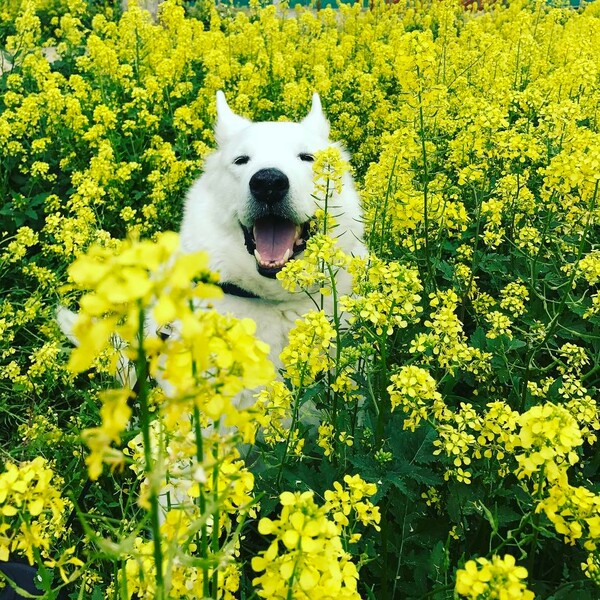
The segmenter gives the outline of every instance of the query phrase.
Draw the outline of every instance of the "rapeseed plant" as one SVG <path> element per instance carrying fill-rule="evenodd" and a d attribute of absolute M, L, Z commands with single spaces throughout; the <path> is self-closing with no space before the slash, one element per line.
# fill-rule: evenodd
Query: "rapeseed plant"
<path fill-rule="evenodd" d="M 524 567 L 516 566 L 514 557 L 509 554 L 503 557 L 493 556 L 491 562 L 484 558 L 468 561 L 463 569 L 458 571 L 456 589 L 457 593 L 464 597 L 472 599 L 495 598 L 503 600 L 516 599 L 533 600 L 535 594 L 527 589 L 522 580 L 527 577 L 527 571 Z"/>
<path fill-rule="evenodd" d="M 352 509 L 358 513 L 364 503 L 355 502 L 362 497 L 361 493 L 354 501 L 340 496 L 341 486 L 337 485 L 337 494 L 330 494 L 328 506 L 319 507 L 314 501 L 312 491 L 300 493 L 283 492 L 280 496 L 282 508 L 280 520 L 261 519 L 258 528 L 262 535 L 276 535 L 268 549 L 259 556 L 252 559 L 252 568 L 261 575 L 252 582 L 258 586 L 258 596 L 266 598 L 359 598 L 357 590 L 358 572 L 356 566 L 350 561 L 351 555 L 344 550 L 340 535 L 348 523 L 343 513 Z M 339 511 L 334 512 L 334 520 L 327 519 L 328 513 L 336 509 L 339 502 Z M 368 523 L 371 517 L 359 517 L 362 521 Z M 375 491 L 368 490 L 366 496 Z"/>
<path fill-rule="evenodd" d="M 11 0 L 0 7 L 0 185 L 2 222 L 0 328 L 0 428 L 4 452 L 0 477 L 0 560 L 23 559 L 37 567 L 47 597 L 66 585 L 82 597 L 333 597 L 407 597 L 531 598 L 562 594 L 595 597 L 600 579 L 597 476 L 599 272 L 598 240 L 600 7 L 597 1 L 577 9 L 521 0 L 476 11 L 449 1 L 360 5 L 314 11 L 270 6 L 232 11 L 206 3 L 163 2 L 156 20 L 132 3 L 125 13 L 110 4 L 74 0 Z M 336 137 L 347 147 L 364 204 L 368 256 L 346 257 L 336 244 L 335 192 L 349 166 L 339 149 L 315 157 L 315 199 L 321 208 L 303 259 L 288 262 L 280 279 L 287 289 L 312 295 L 316 309 L 299 322 L 281 359 L 284 367 L 279 381 L 254 333 L 256 325 L 203 310 L 221 293 L 204 257 L 178 257 L 176 235 L 157 233 L 178 227 L 184 193 L 213 145 L 214 94 L 224 88 L 236 112 L 259 120 L 303 116 L 312 91 L 319 91 Z M 76 332 L 82 344 L 69 354 L 53 320 L 59 290 L 64 302 L 81 306 Z M 239 411 L 232 399 L 261 385 L 255 405 Z M 352 276 L 352 294 L 340 297 L 334 281 L 343 270 Z M 181 320 L 179 335 L 160 338 L 174 318 Z M 120 372 L 123 388 L 113 377 L 124 354 L 129 368 Z M 153 390 L 147 374 L 163 382 L 166 393 Z"/>

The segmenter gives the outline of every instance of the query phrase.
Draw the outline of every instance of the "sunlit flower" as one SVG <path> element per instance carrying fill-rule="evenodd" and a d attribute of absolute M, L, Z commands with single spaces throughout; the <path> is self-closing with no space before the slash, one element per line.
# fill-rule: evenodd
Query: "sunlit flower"
<path fill-rule="evenodd" d="M 477 600 L 485 598 L 497 598 L 501 600 L 510 600 L 514 599 L 533 600 L 535 594 L 528 590 L 523 580 L 527 578 L 527 570 L 523 567 L 517 566 L 514 557 L 507 554 L 502 558 L 498 556 L 493 556 L 491 561 L 484 558 L 467 561 L 464 568 L 458 570 L 456 577 L 456 584 L 455 589 L 458 594 L 472 600 Z"/>

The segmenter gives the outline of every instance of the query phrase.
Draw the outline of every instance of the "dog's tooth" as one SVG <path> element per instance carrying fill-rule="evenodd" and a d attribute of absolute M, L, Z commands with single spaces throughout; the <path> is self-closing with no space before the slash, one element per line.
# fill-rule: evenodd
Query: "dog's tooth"
<path fill-rule="evenodd" d="M 288 261 L 292 254 L 292 250 L 288 248 L 285 253 L 282 260 L 282 264 L 284 264 Z"/>
<path fill-rule="evenodd" d="M 256 248 L 254 251 L 254 255 L 258 263 L 262 263 L 262 258 L 258 250 Z"/>

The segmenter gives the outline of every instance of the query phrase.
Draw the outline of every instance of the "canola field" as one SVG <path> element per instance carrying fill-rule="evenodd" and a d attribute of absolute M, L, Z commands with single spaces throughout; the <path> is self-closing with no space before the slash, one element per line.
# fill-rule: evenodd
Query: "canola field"
<path fill-rule="evenodd" d="M 552 2 L 518 0 L 468 7 L 446 0 L 423 0 L 319 10 L 252 5 L 243 11 L 207 2 L 164 1 L 155 19 L 132 2 L 126 13 L 109 0 L 3 0 L 0 14 L 0 564 L 17 561 L 37 568 L 36 584 L 44 598 L 119 599 L 517 599 L 592 600 L 600 596 L 600 475 L 598 391 L 600 387 L 600 2 L 571 7 Z M 251 322 L 189 307 L 220 294 L 206 256 L 182 257 L 167 270 L 162 267 L 177 246 L 183 198 L 213 146 L 216 90 L 224 90 L 234 111 L 254 120 L 302 119 L 318 91 L 336 138 L 352 156 L 349 166 L 333 151 L 316 158 L 315 179 L 338 185 L 344 169 L 351 168 L 364 204 L 368 259 L 345 256 L 323 230 L 280 277 L 289 290 L 321 284 L 323 294 L 335 293 L 332 276 L 342 265 L 353 274 L 353 295 L 337 297 L 335 315 L 313 310 L 293 329 L 278 380 Z M 144 315 L 159 303 L 165 322 L 177 314 L 189 332 L 180 340 L 141 337 Z M 114 332 L 126 343 L 140 380 L 133 390 L 115 376 Z M 80 312 L 80 345 L 75 351 L 55 323 L 59 304 Z M 166 364 L 178 384 L 169 398 L 145 375 Z M 258 389 L 255 406 L 238 410 L 231 399 L 243 389 Z M 317 409 L 317 424 L 296 417 L 308 402 Z M 224 422 L 236 428 L 218 436 L 211 427 Z"/>

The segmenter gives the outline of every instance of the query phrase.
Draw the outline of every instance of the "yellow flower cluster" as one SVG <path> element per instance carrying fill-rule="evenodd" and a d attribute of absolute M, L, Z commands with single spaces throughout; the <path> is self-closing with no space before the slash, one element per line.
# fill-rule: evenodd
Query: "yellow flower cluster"
<path fill-rule="evenodd" d="M 433 416 L 439 420 L 445 408 L 441 394 L 437 391 L 435 381 L 425 369 L 417 366 L 403 366 L 398 373 L 391 376 L 391 384 L 388 389 L 393 410 L 399 406 L 408 414 L 404 427 L 414 431 L 422 419 L 427 419 Z"/>
<path fill-rule="evenodd" d="M 293 392 L 281 381 L 273 381 L 258 393 L 256 406 L 258 410 L 257 419 L 261 424 L 262 429 L 261 432 L 265 442 L 272 445 L 278 442 L 284 442 L 289 434 L 289 427 L 291 423 L 295 405 Z"/>
<path fill-rule="evenodd" d="M 322 208 L 324 212 L 322 226 L 317 228 L 321 231 L 328 233 L 334 228 L 335 222 L 328 223 L 326 220 L 335 214 L 335 204 L 329 205 L 330 199 L 335 203 L 335 198 L 334 194 L 341 194 L 343 186 L 343 175 L 349 171 L 350 166 L 346 159 L 343 157 L 339 148 L 332 146 L 332 147 L 316 152 L 314 158 L 313 169 L 315 185 L 314 195 L 323 204 Z"/>
<path fill-rule="evenodd" d="M 86 462 L 90 479 L 97 480 L 102 473 L 104 464 L 109 464 L 111 469 L 122 467 L 125 459 L 121 451 L 112 447 L 112 444 L 120 445 L 121 433 L 127 428 L 132 412 L 128 403 L 131 394 L 127 388 L 117 390 L 109 390 L 101 392 L 100 397 L 101 404 L 100 414 L 102 421 L 99 427 L 89 428 L 83 431 L 82 436 L 90 450 L 90 454 L 86 457 Z"/>
<path fill-rule="evenodd" d="M 77 0 L 7 0 L 0 8 L 0 186 L 3 190 L 0 322 L 0 392 L 3 418 L 20 427 L 2 427 L 2 443 L 21 459 L 40 451 L 68 469 L 78 460 L 56 429 L 83 423 L 89 475 L 104 478 L 99 497 L 114 484 L 124 498 L 119 474 L 103 469 L 133 463 L 141 502 L 127 501 L 117 530 L 105 514 L 90 513 L 89 542 L 124 567 L 112 588 L 81 589 L 80 595 L 206 597 L 248 595 L 237 559 L 243 518 L 253 514 L 255 486 L 280 490 L 293 480 L 285 456 L 305 460 L 299 480 L 326 454 L 328 468 L 342 474 L 359 465 L 381 471 L 383 504 L 426 496 L 412 513 L 413 536 L 402 536 L 402 551 L 423 565 L 429 542 L 453 544 L 447 556 L 460 556 L 478 518 L 473 506 L 498 506 L 498 520 L 517 512 L 521 526 L 499 521 L 490 541 L 522 547 L 547 516 L 568 543 L 579 542 L 589 554 L 583 570 L 599 582 L 597 498 L 581 475 L 590 471 L 599 427 L 597 364 L 600 263 L 598 251 L 600 14 L 598 1 L 572 10 L 538 0 L 516 0 L 476 12 L 450 1 L 342 6 L 337 10 L 289 10 L 285 4 L 233 12 L 209 3 L 163 2 L 155 19 L 132 2 L 123 15 L 108 5 Z M 171 233 L 147 242 L 132 241 L 178 226 L 184 194 L 214 142 L 214 94 L 224 89 L 235 111 L 256 120 L 302 119 L 313 91 L 319 92 L 336 138 L 348 148 L 364 205 L 369 258 L 345 257 L 336 240 L 337 199 L 347 173 L 346 155 L 336 148 L 314 156 L 315 200 L 320 208 L 303 259 L 288 262 L 280 277 L 286 289 L 311 293 L 318 309 L 299 324 L 283 357 L 290 385 L 273 381 L 264 346 L 254 340 L 255 325 L 202 310 L 220 293 L 203 257 L 181 257 Z M 330 580 L 312 563 L 296 573 L 284 556 L 293 537 L 282 523 L 272 565 L 265 563 L 258 589 L 282 592 L 293 575 L 298 596 L 358 594 L 353 560 L 341 553 Z M 424 596 L 456 567 L 451 561 L 435 562 L 427 574 L 398 559 L 398 574 L 378 562 L 381 548 L 391 565 L 398 522 L 382 511 L 382 534 L 348 547 L 374 565 L 364 589 L 393 584 L 395 595 L 410 595 L 418 579 Z M 512 560 L 470 563 L 464 589 L 489 597 L 530 597 Z M 53 321 L 57 290 L 65 281 L 68 264 L 80 257 L 70 271 L 77 293 L 85 292 L 76 333 L 82 343 L 69 360 L 73 371 L 90 376 L 73 375 L 64 368 L 65 345 Z M 240 459 L 234 440 L 252 441 L 260 426 L 259 450 L 265 449 L 265 479 L 254 478 Z M 141 377 L 140 395 L 105 389 L 121 354 Z M 266 384 L 253 411 L 235 409 L 241 390 Z M 333 282 L 342 269 L 354 276 L 353 295 L 339 299 Z M 566 552 L 551 581 L 563 586 L 573 574 L 573 556 Z M 76 566 L 61 540 L 59 555 L 45 558 L 50 569 Z M 330 491 L 346 503 L 335 515 L 351 519 L 349 481 Z M 309 501 L 286 497 L 290 514 L 321 514 Z M 543 539 L 534 537 L 528 553 L 555 566 Z M 298 423 L 300 405 L 312 404 L 321 423 Z M 153 521 L 157 494 L 168 498 L 162 529 Z M 167 394 L 150 393 L 145 370 L 166 384 Z M 403 454 L 421 434 L 427 436 L 413 462 Z M 164 342 L 155 331 L 175 319 L 174 335 Z M 339 548 L 326 527 L 310 538 Z M 38 541 L 42 550 L 57 539 L 50 528 Z M 505 487 L 520 476 L 518 501 Z M 495 579 L 493 564 L 513 575 Z M 21 522 L 36 522 L 23 504 Z M 449 518 L 428 521 L 430 508 Z"/>
<path fill-rule="evenodd" d="M 114 249 L 96 245 L 74 262 L 69 269 L 69 276 L 77 288 L 89 291 L 80 300 L 81 311 L 73 332 L 80 343 L 71 355 L 68 367 L 76 373 L 89 368 L 92 359 L 111 344 L 112 336 L 117 335 L 129 346 L 128 355 L 134 362 L 143 351 L 140 346 L 144 341 L 137 339 L 143 308 L 153 306 L 152 314 L 159 328 L 180 316 L 184 321 L 191 315 L 190 301 L 204 297 L 219 297 L 220 291 L 216 286 L 209 285 L 217 282 L 207 271 L 208 256 L 180 255 L 171 270 L 169 264 L 178 248 L 179 242 L 178 236 L 173 233 L 160 234 L 156 242 L 131 240 L 124 242 L 116 254 Z M 194 277 L 204 278 L 208 286 L 191 287 L 190 283 Z"/>
<path fill-rule="evenodd" d="M 165 232 L 152 241 L 127 240 L 116 250 L 95 245 L 75 261 L 68 272 L 75 286 L 86 291 L 80 302 L 81 312 L 73 329 L 81 344 L 73 352 L 69 365 L 75 372 L 89 367 L 97 355 L 118 339 L 118 350 L 135 364 L 139 378 L 140 434 L 129 443 L 126 453 L 117 447 L 133 412 L 128 403 L 133 395 L 129 387 L 101 392 L 100 426 L 86 429 L 82 436 L 91 451 L 86 460 L 91 480 L 100 477 L 105 463 L 113 467 L 130 461 L 141 483 L 140 505 L 150 513 L 154 542 L 137 539 L 134 547 L 112 548 L 111 552 L 126 561 L 122 582 L 129 594 L 140 593 L 189 599 L 216 590 L 230 598 L 237 589 L 240 576 L 231 551 L 220 557 L 220 543 L 209 541 L 222 539 L 235 546 L 238 534 L 236 527 L 247 515 L 255 515 L 254 478 L 240 459 L 234 439 L 253 442 L 257 424 L 254 411 L 238 407 L 237 394 L 273 380 L 274 368 L 267 358 L 267 346 L 254 338 L 255 324 L 249 320 L 239 320 L 212 312 L 206 303 L 222 293 L 207 268 L 207 256 L 180 254 L 178 235 Z M 162 380 L 167 391 L 153 411 L 159 418 L 151 421 L 147 378 L 148 373 Z M 203 568 L 188 566 L 194 552 L 201 552 L 206 564 Z M 224 436 L 221 427 L 237 427 L 238 436 Z M 171 326 L 171 335 L 162 339 L 160 329 Z M 165 522 L 159 531 L 159 510 Z M 163 508 L 158 508 L 159 497 L 164 499 Z"/>
<path fill-rule="evenodd" d="M 582 569 L 588 578 L 589 577 L 596 585 L 600 585 L 600 557 L 596 554 L 592 554 L 587 557 L 586 562 L 581 564 Z"/>
<path fill-rule="evenodd" d="M 189 564 L 189 554 L 197 549 L 198 543 L 195 536 L 198 514 L 195 521 L 184 511 L 174 510 L 167 513 L 160 530 L 164 554 L 171 557 L 172 562 L 170 575 L 169 598 L 180 600 L 190 600 L 204 596 L 208 580 L 216 579 L 220 597 L 224 600 L 236 600 L 239 586 L 239 572 L 235 564 L 221 565 L 217 568 L 204 569 L 196 565 Z M 125 565 L 119 576 L 117 583 L 122 590 L 126 590 L 124 597 L 128 599 L 138 597 L 155 598 L 157 594 L 156 569 L 154 559 L 153 542 L 137 537 L 131 542 L 131 550 L 123 553 Z"/>
<path fill-rule="evenodd" d="M 360 596 L 357 591 L 358 571 L 350 556 L 343 548 L 340 525 L 329 519 L 327 506 L 320 507 L 315 503 L 313 491 L 302 492 L 283 492 L 280 496 L 282 508 L 279 520 L 264 518 L 259 521 L 259 532 L 264 535 L 276 535 L 267 550 L 252 559 L 252 568 L 261 575 L 254 579 L 253 584 L 258 587 L 258 596 L 265 598 L 286 600 L 290 598 L 307 600 L 340 598 L 358 600 Z"/>
<path fill-rule="evenodd" d="M 277 276 L 286 290 L 293 292 L 300 290 L 312 294 L 330 295 L 336 283 L 335 277 L 340 268 L 346 267 L 350 259 L 338 246 L 338 241 L 335 232 L 337 225 L 335 215 L 343 210 L 338 197 L 342 190 L 344 175 L 349 171 L 349 163 L 342 157 L 340 149 L 334 146 L 315 153 L 313 167 L 314 199 L 317 207 L 311 225 L 313 231 L 311 236 L 306 242 L 306 248 L 301 258 L 288 262 Z"/>
<path fill-rule="evenodd" d="M 302 257 L 293 261 L 289 261 L 277 275 L 285 289 L 292 292 L 305 291 L 312 295 L 319 294 L 326 297 L 332 293 L 332 287 L 335 283 L 335 275 L 341 267 L 345 267 L 349 263 L 349 258 L 337 245 L 337 239 L 325 233 L 315 233 L 306 243 L 306 248 Z M 332 223 L 333 216 L 326 218 Z M 325 219 L 324 215 L 329 213 L 323 213 L 322 219 Z"/>
<path fill-rule="evenodd" d="M 290 331 L 288 345 L 281 354 L 281 358 L 286 376 L 295 387 L 305 387 L 311 384 L 319 374 L 328 371 L 333 365 L 333 361 L 329 351 L 336 336 L 335 330 L 323 311 L 312 311 L 305 316 L 304 320 L 297 321 L 295 328 Z"/>
<path fill-rule="evenodd" d="M 334 448 L 335 436 L 334 427 L 332 424 L 322 423 L 318 428 L 318 435 L 317 442 L 318 446 L 323 449 L 323 453 L 325 457 L 330 457 L 334 455 Z"/>
<path fill-rule="evenodd" d="M 498 401 L 487 404 L 485 413 L 480 421 L 473 424 L 473 428 L 476 432 L 477 447 L 474 454 L 478 458 L 484 457 L 489 459 L 495 457 L 500 463 L 500 474 L 506 474 L 508 467 L 503 461 L 506 452 L 512 452 L 514 445 L 514 433 L 518 426 L 519 413 L 502 401 Z"/>
<path fill-rule="evenodd" d="M 542 471 L 547 481 L 554 482 L 560 480 L 564 475 L 565 468 L 576 463 L 579 459 L 574 449 L 581 445 L 583 441 L 577 422 L 565 408 L 548 403 L 541 405 L 534 406 L 518 418 L 519 428 L 516 444 L 516 456 L 519 466 L 517 473 L 519 478 L 530 477 Z"/>
<path fill-rule="evenodd" d="M 417 269 L 395 262 L 385 262 L 373 256 L 367 258 L 353 258 L 348 269 L 353 276 L 353 295 L 340 297 L 340 307 L 349 313 L 349 322 L 356 326 L 360 323 L 372 328 L 378 336 L 391 335 L 396 328 L 407 328 L 409 323 L 416 322 L 422 309 L 420 305 L 422 287 Z"/>
<path fill-rule="evenodd" d="M 164 513 L 160 533 L 163 556 L 168 557 L 169 598 L 193 599 L 204 595 L 211 580 L 216 582 L 215 590 L 224 598 L 234 599 L 239 588 L 240 572 L 235 560 L 238 549 L 238 542 L 234 535 L 221 554 L 206 559 L 206 564 L 211 563 L 210 568 L 192 564 L 201 551 L 202 541 L 199 532 L 204 531 L 208 538 L 230 536 L 246 516 L 256 516 L 256 506 L 252 493 L 254 478 L 236 453 L 230 451 L 215 464 L 213 457 L 201 464 L 184 456 L 190 448 L 195 449 L 194 442 L 189 440 L 186 446 L 170 438 L 168 455 L 164 458 L 170 482 L 161 488 L 164 504 L 169 508 Z M 137 537 L 131 550 L 124 547 L 121 556 L 125 561 L 125 569 L 119 573 L 119 585 L 130 594 L 156 595 L 156 559 L 153 543 Z M 131 467 L 143 478 L 144 449 L 140 438 L 129 444 L 134 463 Z M 149 480 L 145 479 L 142 483 L 140 502 L 148 509 Z M 202 506 L 211 511 L 210 516 L 202 512 Z M 211 505 L 217 497 L 219 501 L 218 507 Z M 219 517 L 215 523 L 215 513 Z M 203 505 L 200 498 L 207 502 Z"/>
<path fill-rule="evenodd" d="M 577 275 L 578 279 L 582 278 L 586 280 L 587 284 L 591 287 L 595 285 L 600 278 L 600 251 L 594 250 L 582 258 L 578 264 Z M 600 313 L 600 295 L 598 292 L 594 292 L 591 296 L 592 304 L 586 311 L 583 317 L 587 319 Z"/>
<path fill-rule="evenodd" d="M 343 528 L 348 528 L 351 523 L 349 517 L 358 525 L 359 521 L 363 526 L 372 525 L 378 532 L 381 519 L 379 508 L 371 503 L 368 498 L 376 494 L 377 490 L 376 484 L 366 482 L 358 475 L 346 475 L 343 480 L 345 485 L 335 482 L 333 490 L 327 490 L 324 495 L 326 502 L 325 508 L 332 514 L 333 520 Z M 361 533 L 343 531 L 348 534 L 351 544 L 361 538 Z"/>
<path fill-rule="evenodd" d="M 41 556 L 47 564 L 54 551 L 52 544 L 56 542 L 62 534 L 67 513 L 72 507 L 71 503 L 63 498 L 60 491 L 64 480 L 55 473 L 51 465 L 43 457 L 38 457 L 31 461 L 17 465 L 10 461 L 5 464 L 4 470 L 0 475 L 0 561 L 7 561 L 11 554 L 24 555 L 32 566 Z M 81 565 L 81 561 L 73 558 L 71 563 Z"/>
<path fill-rule="evenodd" d="M 19 426 L 19 434 L 26 443 L 31 444 L 41 441 L 53 445 L 59 445 L 65 436 L 65 432 L 56 424 L 56 416 L 51 413 L 49 416 L 41 415 L 35 416 L 30 423 L 24 424 Z"/>
<path fill-rule="evenodd" d="M 510 312 L 513 316 L 518 317 L 523 315 L 526 311 L 525 304 L 529 299 L 529 291 L 524 284 L 516 282 L 511 282 L 505 286 L 501 292 L 501 296 L 500 307 Z"/>
<path fill-rule="evenodd" d="M 512 322 L 510 318 L 498 311 L 489 311 L 485 318 L 489 325 L 489 329 L 485 336 L 491 339 L 495 339 L 500 336 L 505 336 L 509 339 L 513 338 L 511 330 Z"/>
<path fill-rule="evenodd" d="M 537 506 L 537 511 L 543 511 L 553 524 L 558 533 L 564 536 L 566 542 L 573 544 L 578 540 L 585 539 L 584 547 L 589 551 L 596 551 L 600 546 L 600 496 L 583 487 L 574 487 L 567 484 L 562 485 L 558 484 L 551 487 L 546 498 Z"/>
<path fill-rule="evenodd" d="M 180 395 L 195 393 L 195 401 L 201 405 L 205 415 L 215 421 L 226 416 L 231 426 L 239 415 L 231 404 L 231 398 L 246 388 L 252 388 L 271 379 L 274 369 L 267 359 L 267 346 L 254 338 L 255 324 L 249 320 L 236 320 L 202 308 L 213 298 L 221 297 L 222 291 L 216 286 L 217 278 L 207 271 L 208 257 L 204 254 L 178 254 L 179 241 L 177 235 L 171 232 L 158 235 L 157 241 L 125 241 L 118 252 L 96 245 L 74 262 L 69 271 L 70 276 L 77 288 L 90 290 L 80 300 L 81 311 L 73 329 L 79 344 L 70 357 L 69 368 L 77 373 L 89 367 L 96 355 L 113 345 L 116 336 L 119 347 L 114 359 L 122 352 L 135 363 L 146 356 L 150 357 L 150 374 L 167 382 Z M 159 329 L 177 319 L 177 331 L 165 340 L 160 338 Z"/>
<path fill-rule="evenodd" d="M 507 554 L 502 558 L 494 555 L 491 560 L 484 558 L 467 561 L 463 569 L 459 569 L 456 576 L 456 584 L 455 589 L 457 593 L 471 600 L 534 600 L 534 593 L 527 589 L 523 581 L 527 576 L 527 570 L 521 566 L 517 566 L 514 557 Z"/>
<path fill-rule="evenodd" d="M 198 449 L 195 434 L 190 420 L 179 420 L 169 429 L 170 423 L 165 419 L 152 421 L 150 428 L 150 437 L 154 460 L 161 465 L 150 475 L 145 472 L 145 452 L 143 435 L 139 434 L 128 443 L 125 453 L 131 460 L 131 469 L 142 483 L 138 503 L 146 509 L 150 508 L 149 498 L 152 487 L 152 477 L 162 476 L 160 490 L 167 520 L 170 510 L 185 512 L 198 518 L 197 512 L 198 498 L 216 495 L 220 498 L 217 530 L 221 533 L 223 529 L 230 531 L 235 521 L 244 515 L 255 516 L 255 504 L 253 496 L 254 477 L 240 458 L 239 451 L 224 441 L 220 443 L 214 442 L 206 432 L 204 443 L 211 450 L 202 461 L 198 461 Z M 165 445 L 167 450 L 161 455 L 160 450 Z"/>
<path fill-rule="evenodd" d="M 454 372 L 458 367 L 471 372 L 480 379 L 484 379 L 491 372 L 490 360 L 492 355 L 470 346 L 467 342 L 462 324 L 457 314 L 459 299 L 458 295 L 452 290 L 438 292 L 430 295 L 430 305 L 433 309 L 429 319 L 424 321 L 424 325 L 429 329 L 428 333 L 418 333 L 411 343 L 411 353 L 426 353 L 425 359 L 431 362 L 432 356 L 441 368 Z"/>
<path fill-rule="evenodd" d="M 27 226 L 22 226 L 17 232 L 13 240 L 8 243 L 0 258 L 4 262 L 16 262 L 22 259 L 27 253 L 28 249 L 39 242 L 39 235 Z"/>
<path fill-rule="evenodd" d="M 346 431 L 336 432 L 333 424 L 329 423 L 323 423 L 318 426 L 317 435 L 317 445 L 323 449 L 323 453 L 325 457 L 333 458 L 335 454 L 336 442 L 340 442 L 347 447 L 352 447 L 354 443 L 352 436 L 347 433 Z"/>
<path fill-rule="evenodd" d="M 600 496 L 581 486 L 577 487 L 569 485 L 565 477 L 562 481 L 554 483 L 547 492 L 546 496 L 536 507 L 536 512 L 543 512 L 552 523 L 558 533 L 564 536 L 564 541 L 573 545 L 579 541 L 583 542 L 583 547 L 589 553 L 586 562 L 581 564 L 582 569 L 588 578 L 600 585 Z"/>

